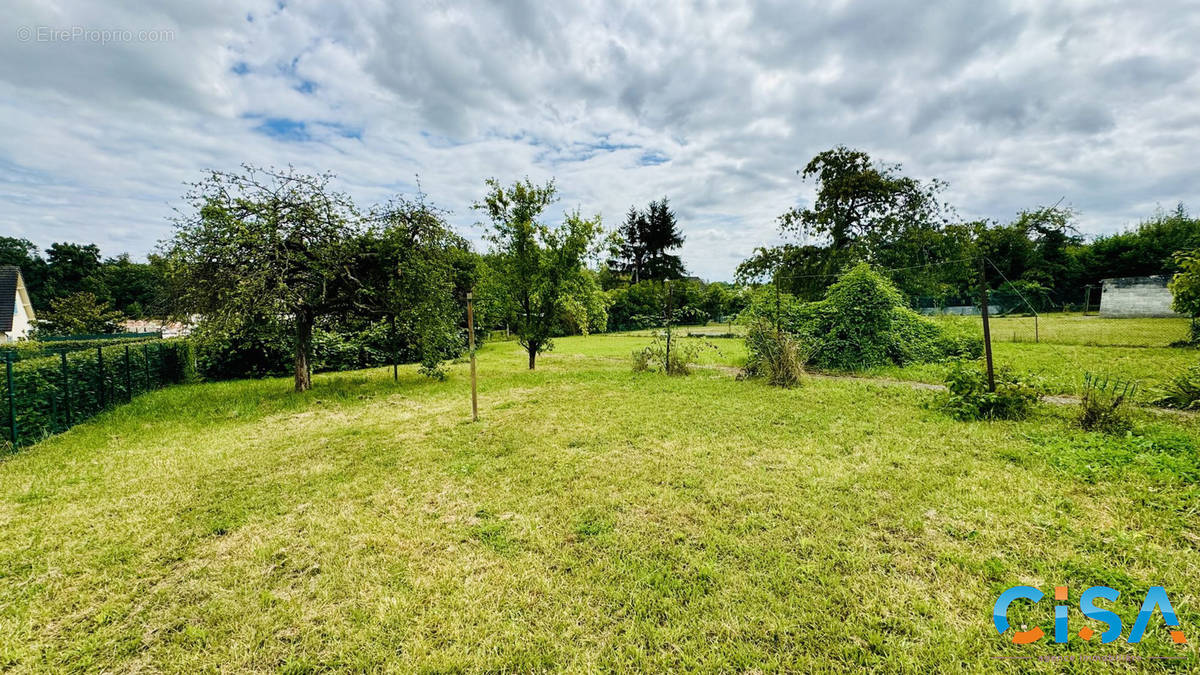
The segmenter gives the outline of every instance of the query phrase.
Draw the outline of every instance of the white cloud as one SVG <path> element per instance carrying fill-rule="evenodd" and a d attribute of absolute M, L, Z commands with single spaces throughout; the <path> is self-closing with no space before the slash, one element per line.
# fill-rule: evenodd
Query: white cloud
<path fill-rule="evenodd" d="M 341 8 L 315 0 L 280 3 L 19 2 L 8 9 L 0 49 L 0 232 L 36 241 L 95 241 L 106 254 L 144 254 L 169 233 L 168 221 L 188 182 L 206 168 L 232 168 L 243 162 L 335 171 L 342 186 L 366 204 L 412 188 L 415 178 L 469 235 L 483 178 L 557 177 L 565 207 L 600 213 L 614 226 L 630 205 L 669 195 L 686 233 L 685 262 L 703 277 L 725 278 L 754 247 L 777 240 L 773 218 L 813 193 L 795 173 L 814 153 L 841 143 L 859 147 L 915 176 L 949 180 L 948 198 L 963 216 L 1008 219 L 1019 209 L 1064 198 L 1080 210 L 1085 231 L 1110 232 L 1149 214 L 1156 204 L 1200 201 L 1193 149 L 1200 143 L 1197 16 L 1185 3 L 974 3 L 939 9 L 921 2 L 719 3 L 390 3 L 378 0 Z M 22 28 L 172 30 L 169 41 L 22 41 Z"/>

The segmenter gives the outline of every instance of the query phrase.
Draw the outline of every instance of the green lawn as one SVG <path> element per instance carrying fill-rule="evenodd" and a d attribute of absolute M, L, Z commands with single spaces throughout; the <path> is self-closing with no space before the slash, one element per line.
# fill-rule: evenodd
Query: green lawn
<path fill-rule="evenodd" d="M 1138 398 L 1144 401 L 1152 396 L 1154 389 L 1189 366 L 1200 363 L 1200 352 L 1194 349 L 1168 348 L 1092 347 L 1076 345 L 1017 343 L 996 342 L 993 353 L 996 367 L 1007 366 L 1016 371 L 1032 375 L 1041 381 L 1049 394 L 1077 394 L 1083 383 L 1084 374 L 1088 372 L 1139 381 L 1141 389 Z M 917 364 L 903 367 L 889 367 L 874 369 L 869 374 L 875 376 L 935 383 L 943 382 L 946 368 L 945 364 Z"/>
<path fill-rule="evenodd" d="M 1200 421 L 1142 410 L 1133 437 L 1110 438 L 1073 430 L 1067 408 L 1050 406 L 1022 423 L 957 423 L 932 408 L 933 393 L 858 381 L 809 380 L 797 390 L 778 390 L 712 368 L 683 379 L 629 372 L 634 338 L 566 338 L 529 373 L 514 343 L 489 344 L 479 357 L 481 422 L 470 423 L 466 365 L 456 364 L 446 382 L 427 381 L 407 367 L 396 384 L 385 370 L 317 376 L 315 391 L 296 396 L 285 379 L 183 386 L 151 394 L 0 462 L 0 668 L 15 671 L 431 671 L 626 670 L 961 671 L 1092 670 L 1092 666 L 993 660 L 999 655 L 1086 654 L 1194 655 L 1200 635 L 1200 521 L 1196 516 Z M 1103 583 L 1123 591 L 1115 608 L 1129 627 L 1147 586 L 1165 585 L 1192 643 L 1174 647 L 1157 618 L 1143 643 L 1014 646 L 994 634 L 990 617 L 995 596 L 1013 584 L 1070 585 L 1073 604 L 1084 587 Z M 1012 619 L 1051 630 L 1052 600 Z M 1195 669 L 1193 659 L 1142 663 L 1159 668 Z"/>
<path fill-rule="evenodd" d="M 1183 318 L 1115 319 L 1077 313 L 1047 313 L 1035 319 L 1031 316 L 991 317 L 990 324 L 993 342 L 1033 342 L 1068 345 L 1134 347 L 1165 347 L 1174 342 L 1187 340 L 1191 320 Z M 982 328 L 981 317 L 948 317 L 934 317 L 941 321 L 969 321 Z"/>

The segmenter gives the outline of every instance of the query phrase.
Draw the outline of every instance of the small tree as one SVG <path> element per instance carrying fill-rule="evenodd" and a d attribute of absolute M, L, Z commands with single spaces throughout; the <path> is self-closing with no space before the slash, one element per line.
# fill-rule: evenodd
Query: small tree
<path fill-rule="evenodd" d="M 112 333 L 118 329 L 122 314 L 109 308 L 109 304 L 98 299 L 92 292 L 78 292 L 71 295 L 50 301 L 50 310 L 37 332 L 52 335 L 74 335 Z"/>
<path fill-rule="evenodd" d="M 456 234 L 445 221 L 445 212 L 425 202 L 423 194 L 414 199 L 397 198 L 372 210 L 372 228 L 360 237 L 353 273 L 360 285 L 356 293 L 356 310 L 375 320 L 387 321 L 391 348 L 395 354 L 405 341 L 414 346 L 424 374 L 438 378 L 443 377 L 442 360 L 463 348 L 464 336 L 460 329 L 461 297 L 474 281 L 476 258 L 465 239 Z"/>
<path fill-rule="evenodd" d="M 559 324 L 559 313 L 566 299 L 589 287 L 584 276 L 584 263 L 592 255 L 601 229 L 599 216 L 585 220 L 577 212 L 567 214 L 562 225 L 552 227 L 538 221 L 546 208 L 555 201 L 556 189 L 553 180 L 539 187 L 526 178 L 505 189 L 496 179 L 487 179 L 488 194 L 473 207 L 487 214 L 492 224 L 488 237 L 492 245 L 493 255 L 489 261 L 490 280 L 499 290 L 497 296 L 502 304 L 499 313 L 508 316 L 518 341 L 527 352 L 529 369 L 535 369 L 536 355 L 552 347 L 552 336 Z"/>
<path fill-rule="evenodd" d="M 1180 251 L 1174 255 L 1174 259 L 1180 271 L 1175 275 L 1169 283 L 1169 288 L 1173 296 L 1172 308 L 1177 312 L 1195 318 L 1200 315 L 1200 250 Z M 1191 342 L 1197 342 L 1200 337 L 1195 320 L 1193 320 L 1191 331 Z"/>
<path fill-rule="evenodd" d="M 177 298 L 176 306 L 185 312 L 203 314 L 206 320 L 235 325 L 247 320 L 269 320 L 289 325 L 293 338 L 295 391 L 311 389 L 312 332 L 316 318 L 341 310 L 352 302 L 355 283 L 348 271 L 353 254 L 352 241 L 362 228 L 349 197 L 330 189 L 331 174 L 305 175 L 290 168 L 285 171 L 244 166 L 241 173 L 212 171 L 186 195 L 194 210 L 177 218 L 174 237 L 167 245 L 170 281 Z"/>

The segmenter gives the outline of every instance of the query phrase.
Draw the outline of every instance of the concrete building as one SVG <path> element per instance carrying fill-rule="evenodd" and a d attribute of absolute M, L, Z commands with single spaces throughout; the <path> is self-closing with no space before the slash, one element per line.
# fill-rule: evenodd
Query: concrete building
<path fill-rule="evenodd" d="M 28 333 L 35 324 L 36 319 L 19 267 L 4 264 L 0 269 L 0 343 L 13 342 L 28 337 Z"/>
<path fill-rule="evenodd" d="M 1102 280 L 1102 290 L 1100 312 L 1101 317 L 1116 318 L 1173 317 L 1181 316 L 1171 309 L 1172 296 L 1167 286 L 1169 279 L 1164 276 L 1151 276 L 1149 277 L 1131 277 L 1106 279 Z"/>

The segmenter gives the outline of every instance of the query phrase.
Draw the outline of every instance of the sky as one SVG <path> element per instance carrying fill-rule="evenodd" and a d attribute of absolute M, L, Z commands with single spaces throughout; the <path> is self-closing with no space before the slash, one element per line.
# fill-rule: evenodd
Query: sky
<path fill-rule="evenodd" d="M 780 242 L 775 218 L 790 207 L 810 204 L 815 187 L 796 173 L 818 152 L 841 144 L 860 149 L 916 178 L 948 181 L 945 197 L 963 219 L 1011 220 L 1019 210 L 1062 201 L 1079 211 L 1078 228 L 1088 236 L 1119 231 L 1180 201 L 1200 212 L 1200 7 L 1195 0 L 1136 2 L 823 1 L 819 2 L 535 2 L 520 0 L 488 3 L 291 1 L 135 2 L 5 0 L 0 39 L 0 235 L 24 237 L 43 247 L 55 241 L 95 242 L 104 254 L 143 257 L 167 236 L 187 185 L 208 169 L 232 170 L 244 163 L 337 174 L 336 185 L 365 206 L 421 188 L 468 238 L 481 243 L 480 215 L 469 208 L 484 193 L 484 178 L 556 180 L 562 197 L 549 219 L 576 208 L 615 229 L 630 206 L 669 196 L 687 240 L 681 252 L 690 272 L 711 280 L 725 280 L 756 247 Z"/>

